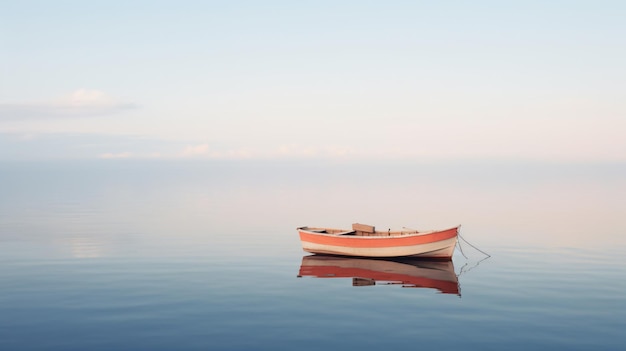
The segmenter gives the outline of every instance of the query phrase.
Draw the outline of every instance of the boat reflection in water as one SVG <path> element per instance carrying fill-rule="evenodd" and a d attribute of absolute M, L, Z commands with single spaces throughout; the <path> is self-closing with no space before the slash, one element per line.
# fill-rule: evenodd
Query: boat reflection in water
<path fill-rule="evenodd" d="M 308 276 L 322 278 L 352 278 L 352 286 L 369 286 L 378 284 L 396 284 L 412 288 L 429 288 L 436 289 L 445 294 L 455 294 L 460 296 L 459 284 L 452 261 L 416 259 L 378 259 L 345 257 L 318 255 L 303 256 L 298 277 Z"/>

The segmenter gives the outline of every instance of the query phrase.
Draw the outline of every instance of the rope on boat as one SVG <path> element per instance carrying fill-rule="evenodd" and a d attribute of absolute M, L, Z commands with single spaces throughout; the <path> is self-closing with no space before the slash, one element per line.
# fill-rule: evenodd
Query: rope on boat
<path fill-rule="evenodd" d="M 478 251 L 484 255 L 488 258 L 492 256 L 489 254 L 479 249 L 475 246 L 470 243 L 464 238 L 461 235 L 459 230 L 457 233 L 458 237 L 471 247 Z M 469 258 L 465 255 L 465 254 L 462 249 L 462 247 L 459 241 L 459 248 L 463 256 L 467 259 Z"/>
<path fill-rule="evenodd" d="M 468 259 L 467 254 L 466 256 L 461 245 L 461 244 L 460 240 L 458 243 L 458 247 L 460 251 L 464 258 Z M 460 239 L 461 238 L 460 231 L 460 229 L 457 229 L 457 235 Z"/>
<path fill-rule="evenodd" d="M 468 267 L 469 262 L 466 262 L 464 266 L 462 267 L 461 268 L 457 277 L 459 277 L 465 273 L 466 273 L 475 268 L 483 261 L 491 257 L 492 256 L 483 251 L 479 249 L 475 246 L 470 243 L 464 238 L 460 235 L 460 232 L 456 233 L 460 239 L 467 244 L 484 255 L 486 256 L 484 257 L 473 264 L 466 269 L 466 267 Z M 460 251 L 465 258 L 469 260 L 468 256 L 465 254 L 462 248 L 461 241 L 458 241 L 459 245 L 458 246 Z"/>

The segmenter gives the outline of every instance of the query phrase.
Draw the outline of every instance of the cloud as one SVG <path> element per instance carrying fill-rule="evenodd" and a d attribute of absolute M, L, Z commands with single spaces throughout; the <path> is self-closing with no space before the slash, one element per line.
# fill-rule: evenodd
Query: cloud
<path fill-rule="evenodd" d="M 178 159 L 199 158 L 203 158 L 207 159 L 212 158 L 220 158 L 220 153 L 210 150 L 209 144 L 200 144 L 196 145 L 187 145 L 182 150 L 177 152 L 173 149 L 162 151 L 146 151 L 144 146 L 144 151 L 138 151 L 130 152 L 126 151 L 120 152 L 108 152 L 99 154 L 97 158 L 104 159 Z M 156 147 L 157 145 L 152 145 Z"/>
<path fill-rule="evenodd" d="M 17 103 L 0 103 L 0 120 L 48 119 L 53 118 L 74 118 L 95 116 L 113 114 L 122 111 L 137 108 L 136 104 L 119 100 L 112 97 L 101 91 L 97 90 L 80 89 L 56 99 L 49 101 L 41 101 Z"/>
<path fill-rule="evenodd" d="M 251 149 L 243 147 L 235 148 L 225 148 L 217 149 L 210 147 L 208 143 L 194 145 L 192 144 L 187 145 L 183 150 L 175 154 L 167 154 L 161 155 L 165 158 L 189 158 L 242 160 L 243 159 L 255 159 L 306 158 L 306 159 L 317 158 L 343 158 L 356 154 L 351 148 L 334 146 L 320 147 L 304 146 L 295 144 L 283 145 L 275 149 Z"/>
<path fill-rule="evenodd" d="M 263 155 L 260 155 L 246 148 L 237 148 L 235 149 L 231 149 L 223 151 L 214 151 L 210 152 L 209 157 L 213 159 L 250 159 Z"/>
<path fill-rule="evenodd" d="M 112 159 L 129 158 L 133 156 L 130 152 L 122 152 L 120 153 L 106 153 L 99 155 L 99 158 L 106 159 Z"/>
<path fill-rule="evenodd" d="M 174 153 L 181 150 L 185 144 L 176 141 L 148 138 L 143 136 L 123 135 L 114 135 L 91 133 L 44 133 L 40 134 L 8 133 L 0 131 L 0 161 L 11 160 L 49 160 L 66 159 L 81 160 L 93 159 L 110 160 L 161 159 L 174 158 Z"/>
<path fill-rule="evenodd" d="M 199 145 L 190 145 L 186 146 L 184 150 L 181 153 L 181 157 L 190 157 L 205 156 L 209 155 L 209 145 L 207 144 L 201 144 Z"/>
<path fill-rule="evenodd" d="M 104 93 L 104 92 L 96 90 L 92 90 L 80 89 L 67 96 L 60 98 L 57 103 L 62 106 L 75 107 L 119 107 L 124 105 Z"/>
<path fill-rule="evenodd" d="M 241 148 L 222 150 L 215 150 L 209 147 L 209 144 L 205 144 L 191 145 L 187 145 L 180 153 L 173 155 L 173 158 L 194 158 L 217 159 L 249 159 L 254 157 L 255 153 L 250 150 L 245 148 Z"/>
<path fill-rule="evenodd" d="M 281 145 L 276 151 L 269 154 L 270 159 L 271 158 L 342 158 L 350 156 L 358 156 L 358 154 L 351 148 L 343 146 L 331 145 L 322 147 L 306 146 L 295 144 Z"/>

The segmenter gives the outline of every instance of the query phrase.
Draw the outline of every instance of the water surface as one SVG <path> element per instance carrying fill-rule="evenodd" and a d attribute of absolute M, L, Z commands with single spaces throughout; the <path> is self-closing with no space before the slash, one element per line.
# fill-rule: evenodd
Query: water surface
<path fill-rule="evenodd" d="M 562 165 L 505 163 L 385 164 L 211 162 L 207 163 L 54 162 L 0 165 L 0 350 L 217 350 L 368 349 L 418 347 L 500 350 L 614 350 L 623 347 L 626 304 L 625 234 L 620 222 L 626 206 L 626 168 L 622 165 Z M 488 259 L 465 243 L 448 266 L 424 263 L 354 261 L 326 265 L 322 273 L 311 268 L 309 255 L 301 251 L 295 227 L 306 225 L 347 227 L 353 222 L 432 229 L 462 224 L 461 236 L 492 256 Z M 370 277 L 371 271 L 389 274 L 398 272 L 414 274 L 410 283 Z"/>

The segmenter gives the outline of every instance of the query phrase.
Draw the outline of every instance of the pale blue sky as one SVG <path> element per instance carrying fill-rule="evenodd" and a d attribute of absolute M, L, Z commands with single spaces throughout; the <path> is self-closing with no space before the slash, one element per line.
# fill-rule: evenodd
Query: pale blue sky
<path fill-rule="evenodd" d="M 531 159 L 557 161 L 626 161 L 626 1 L 123 1 L 96 2 L 76 1 L 3 1 L 0 5 L 0 160 L 86 158 L 266 158 L 419 159 Z"/>

